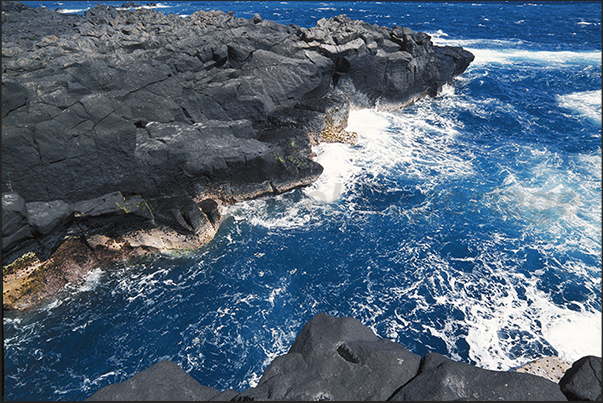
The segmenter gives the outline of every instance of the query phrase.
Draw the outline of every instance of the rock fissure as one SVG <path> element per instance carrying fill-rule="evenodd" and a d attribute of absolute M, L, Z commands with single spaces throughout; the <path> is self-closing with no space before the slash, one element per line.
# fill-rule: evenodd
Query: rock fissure
<path fill-rule="evenodd" d="M 44 167 L 44 163 L 42 157 L 42 152 L 40 151 L 40 147 L 37 140 L 36 139 L 35 134 L 32 134 L 33 143 L 35 147 L 38 156 L 39 162 L 39 166 L 43 168 Z M 43 183 L 46 195 L 46 198 L 48 198 L 50 194 L 47 185 L 47 180 L 44 180 Z M 45 171 L 43 169 L 42 171 L 42 175 L 46 175 Z M 12 190 L 12 186 L 11 184 L 11 188 Z"/>

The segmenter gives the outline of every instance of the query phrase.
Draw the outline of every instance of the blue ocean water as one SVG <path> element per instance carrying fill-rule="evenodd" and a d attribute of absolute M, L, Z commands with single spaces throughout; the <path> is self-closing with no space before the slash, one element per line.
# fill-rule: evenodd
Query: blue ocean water
<path fill-rule="evenodd" d="M 203 385 L 241 390 L 255 385 L 272 358 L 286 352 L 304 323 L 320 312 L 357 318 L 381 336 L 400 343 L 418 355 L 435 352 L 488 369 L 509 370 L 542 356 L 557 355 L 571 361 L 589 354 L 601 356 L 601 4 L 597 2 L 500 3 L 496 2 L 253 2 L 158 2 L 158 11 L 186 16 L 199 9 L 220 9 L 248 19 L 258 12 L 264 19 L 311 28 L 318 19 L 342 14 L 371 23 L 406 26 L 429 33 L 436 44 L 461 45 L 477 56 L 466 72 L 438 96 L 398 110 L 353 110 L 348 127 L 359 134 L 358 145 L 324 144 L 316 147 L 317 159 L 326 169 L 315 185 L 277 196 L 244 202 L 225 208 L 225 220 L 214 240 L 194 254 L 163 255 L 134 265 L 93 271 L 84 284 L 66 287 L 51 303 L 27 314 L 4 314 L 4 400 L 82 400 L 104 386 L 122 381 L 163 359 L 174 360 Z M 27 2 L 32 5 L 80 13 L 98 2 Z"/>

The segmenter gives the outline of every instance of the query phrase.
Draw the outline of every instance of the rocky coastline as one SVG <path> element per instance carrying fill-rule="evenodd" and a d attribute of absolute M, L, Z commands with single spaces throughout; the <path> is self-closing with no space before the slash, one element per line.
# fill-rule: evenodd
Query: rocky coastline
<path fill-rule="evenodd" d="M 250 20 L 219 11 L 198 11 L 186 18 L 163 14 L 148 8 L 127 9 L 98 5 L 81 15 L 69 15 L 45 8 L 31 8 L 21 2 L 2 2 L 2 115 L 3 309 L 26 310 L 46 301 L 66 283 L 80 281 L 87 272 L 100 265 L 165 251 L 196 249 L 212 239 L 220 225 L 222 205 L 256 197 L 281 193 L 314 182 L 324 169 L 312 159 L 312 145 L 322 142 L 355 142 L 355 133 L 346 132 L 348 112 L 355 107 L 401 107 L 423 96 L 433 96 L 467 68 L 474 56 L 462 48 L 433 46 L 427 34 L 396 26 L 389 28 L 351 20 L 344 15 L 322 20 L 310 29 L 267 21 L 257 14 Z"/>
<path fill-rule="evenodd" d="M 323 168 L 312 159 L 312 146 L 324 142 L 355 142 L 356 134 L 345 131 L 350 108 L 374 107 L 399 108 L 423 96 L 434 96 L 469 66 L 474 56 L 462 48 L 433 46 L 428 35 L 400 27 L 380 27 L 341 16 L 320 20 L 314 28 L 281 25 L 257 16 L 249 20 L 218 11 L 199 11 L 186 18 L 160 13 L 148 8 L 122 9 L 98 5 L 80 17 L 10 1 L 2 2 L 2 120 L 3 310 L 27 310 L 47 301 L 65 284 L 80 281 L 93 268 L 164 251 L 194 250 L 210 241 L 219 229 L 223 204 L 279 193 L 315 182 Z M 601 400 L 601 357 L 588 356 L 569 364 L 547 357 L 512 371 L 490 371 L 432 353 L 420 357 L 399 344 L 383 339 L 352 317 L 337 318 L 321 313 L 306 323 L 288 352 L 272 361 L 256 386 L 241 392 L 204 387 L 172 361 L 161 361 L 120 384 L 105 386 L 86 400 L 518 400 Z"/>
<path fill-rule="evenodd" d="M 586 356 L 569 365 L 563 365 L 560 361 L 551 358 L 538 360 L 514 371 L 492 371 L 449 359 L 437 353 L 429 353 L 422 357 L 411 352 L 401 345 L 379 337 L 370 329 L 352 317 L 335 317 L 320 313 L 305 324 L 287 353 L 274 359 L 267 368 L 256 386 L 241 392 L 230 389 L 222 391 L 202 385 L 172 361 L 162 361 L 119 384 L 105 386 L 89 397 L 87 401 L 142 400 L 154 401 L 167 400 L 239 401 L 248 400 L 297 401 L 319 400 L 350 401 L 372 400 L 377 401 L 449 401 L 454 400 L 477 401 L 563 401 L 568 400 L 601 401 L 601 357 Z"/>

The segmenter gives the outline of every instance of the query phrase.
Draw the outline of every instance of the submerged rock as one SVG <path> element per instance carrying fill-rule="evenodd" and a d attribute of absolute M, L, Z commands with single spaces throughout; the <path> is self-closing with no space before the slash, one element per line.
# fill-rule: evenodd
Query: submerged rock
<path fill-rule="evenodd" d="M 439 354 L 430 353 L 422 357 L 412 353 L 401 345 L 379 337 L 355 319 L 348 317 L 334 317 L 321 313 L 305 324 L 287 354 L 275 358 L 265 371 L 257 386 L 239 393 L 231 389 L 219 393 L 216 389 L 185 386 L 182 391 L 173 390 L 173 396 L 178 396 L 178 400 L 261 400 L 284 401 L 328 400 L 345 401 L 368 400 L 400 400 L 423 401 L 463 400 L 487 401 L 492 400 L 532 401 L 601 400 L 601 358 L 590 356 L 577 360 L 559 383 L 527 373 L 485 370 L 466 363 L 453 361 Z M 165 392 L 164 382 L 154 383 L 153 379 L 173 379 L 183 377 L 184 371 L 175 364 L 169 365 L 162 362 L 120 384 L 103 387 L 87 400 L 164 400 L 170 400 Z"/>
<path fill-rule="evenodd" d="M 323 168 L 312 159 L 311 145 L 323 141 L 356 142 L 356 135 L 345 131 L 350 106 L 403 106 L 422 96 L 433 95 L 467 68 L 474 56 L 461 48 L 433 46 L 428 35 L 400 27 L 387 28 L 352 20 L 344 15 L 318 21 L 312 29 L 283 25 L 255 16 L 249 20 L 218 11 L 197 11 L 187 18 L 165 15 L 147 7 L 123 10 L 98 4 L 83 15 L 62 14 L 46 8 L 32 8 L 17 2 L 2 2 L 2 82 L 3 124 L 2 195 L 18 194 L 27 205 L 26 211 L 9 210 L 3 230 L 3 255 L 7 264 L 27 252 L 36 251 L 42 260 L 50 258 L 77 218 L 87 217 L 86 230 L 114 239 L 100 229 L 122 233 L 139 225 L 140 233 L 121 245 L 150 249 L 189 247 L 200 242 L 176 235 L 186 230 L 207 241 L 214 231 L 197 231 L 208 227 L 203 214 L 178 207 L 175 216 L 166 205 L 183 197 L 199 202 L 210 198 L 221 204 L 278 193 L 315 182 Z M 135 195 L 147 201 L 156 199 L 164 227 L 158 228 L 142 209 L 127 213 L 117 204 Z M 115 224 L 125 216 L 128 225 Z M 158 241 L 168 231 L 170 240 Z M 107 198 L 105 206 L 98 198 Z"/>

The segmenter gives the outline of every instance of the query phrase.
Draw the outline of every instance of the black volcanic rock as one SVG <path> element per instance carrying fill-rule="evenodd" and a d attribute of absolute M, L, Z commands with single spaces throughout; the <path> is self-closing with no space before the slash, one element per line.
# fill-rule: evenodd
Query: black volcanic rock
<path fill-rule="evenodd" d="M 314 181 L 322 169 L 310 159 L 307 128 L 319 129 L 324 126 L 325 98 L 335 98 L 331 104 L 348 105 L 353 91 L 367 95 L 368 107 L 378 101 L 404 103 L 424 94 L 433 94 L 465 69 L 474 56 L 459 48 L 434 48 L 427 35 L 399 27 L 389 28 L 374 26 L 342 16 L 320 20 L 315 28 L 307 29 L 255 18 L 250 21 L 217 11 L 199 11 L 187 18 L 162 14 L 150 9 L 120 10 L 100 4 L 82 16 L 61 14 L 44 8 L 30 8 L 5 1 L 2 26 L 3 56 L 3 191 L 8 191 L 9 177 L 12 188 L 28 202 L 61 200 L 73 202 L 117 191 L 164 197 L 181 191 L 194 196 L 239 182 L 254 186 L 260 194 L 274 191 L 264 183 L 281 182 L 280 191 Z M 265 129 L 279 131 L 271 136 L 288 143 L 299 138 L 300 150 L 284 150 L 278 141 L 258 141 Z M 290 116 L 290 128 L 272 123 L 284 110 Z M 279 154 L 285 162 L 291 156 L 296 162 L 279 164 Z"/>
<path fill-rule="evenodd" d="M 401 345 L 378 337 L 368 328 L 355 319 L 348 317 L 337 318 L 324 314 L 318 314 L 304 326 L 287 354 L 276 358 L 265 371 L 257 386 L 238 395 L 236 400 L 386 400 L 402 385 L 409 381 L 417 372 L 421 356 L 412 353 Z"/>
<path fill-rule="evenodd" d="M 54 231 L 58 226 L 68 221 L 73 212 L 70 205 L 60 200 L 49 202 L 31 202 L 26 204 L 30 225 L 36 233 L 43 235 L 47 235 Z"/>
<path fill-rule="evenodd" d="M 392 397 L 392 401 L 430 401 L 471 400 L 480 401 L 507 400 L 516 401 L 562 401 L 567 400 L 557 384 L 547 379 L 526 373 L 487 370 L 464 363 L 451 360 L 437 353 L 429 353 L 423 357 L 417 376 L 404 386 Z"/>
<path fill-rule="evenodd" d="M 2 193 L 2 236 L 3 250 L 8 250 L 16 244 L 32 239 L 33 235 L 31 229 L 28 224 L 28 213 L 25 201 L 20 195 L 15 192 Z"/>
<path fill-rule="evenodd" d="M 602 401 L 602 357 L 586 356 L 575 362 L 566 372 L 559 382 L 562 391 L 569 400 L 592 401 Z"/>
<path fill-rule="evenodd" d="M 333 317 L 320 312 L 302 328 L 288 353 L 275 358 L 265 371 L 257 386 L 238 393 L 231 389 L 219 393 L 214 389 L 194 386 L 190 379 L 184 376 L 184 371 L 175 364 L 160 363 L 136 375 L 122 384 L 105 386 L 86 400 L 163 400 L 167 397 L 165 382 L 154 383 L 153 379 L 173 379 L 176 385 L 184 383 L 183 390 L 173 390 L 173 400 L 260 400 L 283 401 L 333 400 L 338 401 L 377 400 L 446 401 L 454 400 L 483 401 L 497 400 L 526 401 L 567 401 L 565 393 L 570 400 L 600 400 L 601 384 L 601 357 L 588 356 L 576 361 L 559 384 L 529 373 L 485 370 L 466 363 L 453 361 L 439 354 L 430 353 L 421 358 L 400 345 L 379 337 L 355 319 L 348 317 Z"/>
<path fill-rule="evenodd" d="M 345 132 L 350 106 L 404 105 L 424 95 L 433 95 L 467 68 L 474 56 L 461 48 L 433 46 L 428 35 L 400 27 L 387 28 L 351 20 L 344 15 L 318 21 L 316 27 L 308 29 L 292 25 L 287 26 L 260 18 L 244 19 L 218 11 L 197 11 L 187 18 L 162 14 L 146 7 L 129 11 L 99 4 L 82 15 L 63 14 L 43 7 L 34 9 L 18 2 L 2 2 L 2 192 L 20 196 L 33 212 L 29 220 L 12 211 L 3 232 L 3 255 L 9 262 L 38 246 L 51 254 L 74 219 L 87 219 L 85 239 L 97 228 L 95 236 L 114 234 L 125 252 L 142 245 L 149 250 L 173 247 L 190 247 L 210 238 L 184 239 L 181 232 L 215 234 L 215 229 L 196 206 L 181 215 L 162 216 L 165 206 L 158 209 L 164 225 L 160 229 L 152 216 L 137 215 L 119 205 L 134 195 L 151 207 L 151 200 L 230 203 L 269 194 L 276 194 L 314 182 L 324 169 L 312 159 L 312 145 L 322 141 L 354 141 L 354 135 Z M 79 204 L 101 209 L 99 214 L 78 212 Z M 137 225 L 146 232 L 122 238 Z M 158 239 L 164 231 L 170 232 L 167 243 Z M 119 224 L 125 213 L 128 225 Z"/>

